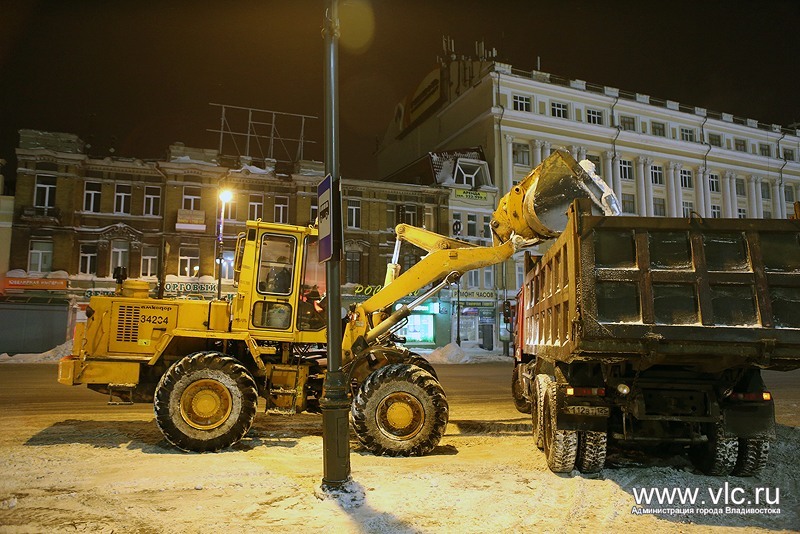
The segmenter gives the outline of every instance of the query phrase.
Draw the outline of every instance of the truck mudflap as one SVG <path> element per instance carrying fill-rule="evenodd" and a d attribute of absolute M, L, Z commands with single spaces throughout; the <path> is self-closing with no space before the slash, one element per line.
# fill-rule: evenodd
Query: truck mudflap
<path fill-rule="evenodd" d="M 773 440 L 776 436 L 775 425 L 774 401 L 768 401 L 741 403 L 726 406 L 723 410 L 723 427 L 726 434 L 740 438 Z"/>

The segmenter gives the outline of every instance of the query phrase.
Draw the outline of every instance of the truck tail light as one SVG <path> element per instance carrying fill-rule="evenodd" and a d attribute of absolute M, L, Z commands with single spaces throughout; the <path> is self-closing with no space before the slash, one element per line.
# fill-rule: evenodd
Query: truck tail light
<path fill-rule="evenodd" d="M 732 393 L 730 397 L 732 400 L 747 401 L 768 401 L 772 400 L 771 392 L 763 391 L 765 392 L 745 393 Z"/>
<path fill-rule="evenodd" d="M 588 396 L 605 396 L 605 388 L 576 387 L 570 387 L 572 386 L 566 388 L 566 395 L 569 396 L 583 397 Z"/>

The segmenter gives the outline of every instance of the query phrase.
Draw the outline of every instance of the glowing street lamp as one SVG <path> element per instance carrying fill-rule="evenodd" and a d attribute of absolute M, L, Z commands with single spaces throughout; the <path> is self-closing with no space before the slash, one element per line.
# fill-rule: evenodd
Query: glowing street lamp
<path fill-rule="evenodd" d="M 224 188 L 219 194 L 219 198 L 221 202 L 218 236 L 218 257 L 217 261 L 218 267 L 218 284 L 217 299 L 221 300 L 222 271 L 223 259 L 223 229 L 224 221 L 225 205 L 232 200 L 233 195 L 231 191 Z"/>

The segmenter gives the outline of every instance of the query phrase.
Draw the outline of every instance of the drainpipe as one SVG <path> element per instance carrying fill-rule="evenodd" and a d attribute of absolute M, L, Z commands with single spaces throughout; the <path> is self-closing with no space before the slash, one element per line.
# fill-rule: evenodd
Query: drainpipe
<path fill-rule="evenodd" d="M 164 299 L 165 272 L 167 249 L 168 245 L 166 241 L 166 195 L 168 178 L 165 173 L 161 170 L 157 162 L 155 162 L 154 169 L 161 175 L 164 180 L 164 202 L 162 202 L 161 217 L 161 244 L 158 265 L 158 280 L 157 299 Z"/>

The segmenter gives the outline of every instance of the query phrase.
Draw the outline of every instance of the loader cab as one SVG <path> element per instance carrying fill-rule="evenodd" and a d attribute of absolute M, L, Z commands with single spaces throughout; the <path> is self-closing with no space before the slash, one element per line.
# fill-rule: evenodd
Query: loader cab
<path fill-rule="evenodd" d="M 319 264 L 317 230 L 313 228 L 249 221 L 245 232 L 238 238 L 234 267 L 238 284 L 237 297 L 233 307 L 233 330 L 248 330 L 254 337 L 284 341 L 324 342 L 326 321 L 323 301 L 326 290 L 324 265 Z"/>

